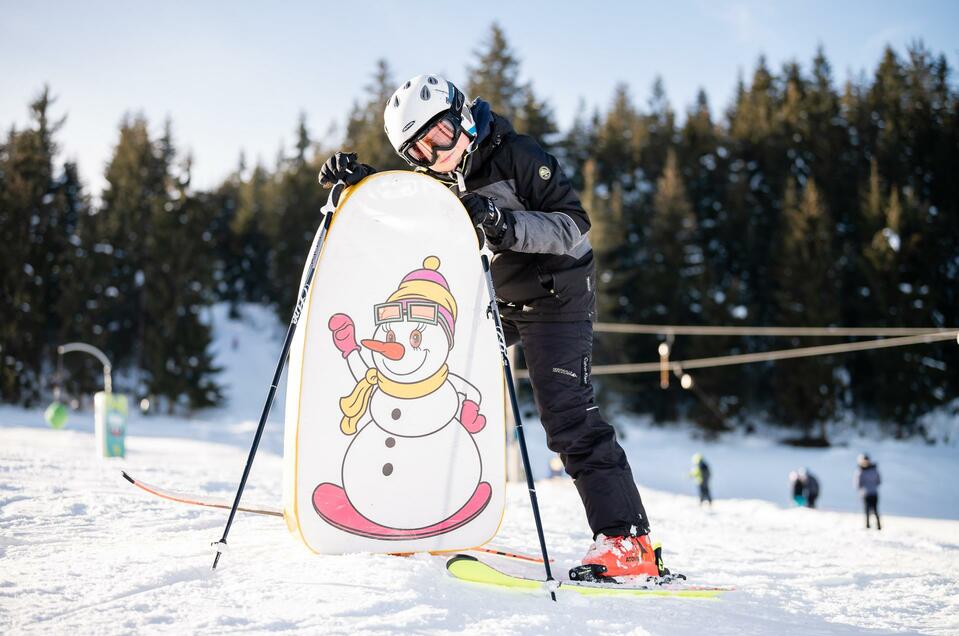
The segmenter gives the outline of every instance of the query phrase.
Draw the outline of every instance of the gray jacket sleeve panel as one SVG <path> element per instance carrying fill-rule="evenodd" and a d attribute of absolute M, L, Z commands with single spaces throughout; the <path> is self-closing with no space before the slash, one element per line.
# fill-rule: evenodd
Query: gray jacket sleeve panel
<path fill-rule="evenodd" d="M 586 235 L 582 233 L 574 220 L 563 212 L 513 211 L 516 242 L 510 249 L 519 252 L 564 255 L 580 258 L 589 251 L 590 245 Z"/>
<path fill-rule="evenodd" d="M 580 246 L 589 232 L 590 224 L 587 214 L 556 158 L 543 150 L 534 140 L 524 135 L 518 135 L 510 146 L 510 157 L 517 195 L 527 209 L 513 212 L 516 222 L 517 243 L 509 249 L 519 252 L 543 253 L 569 255 L 578 258 L 590 251 Z"/>

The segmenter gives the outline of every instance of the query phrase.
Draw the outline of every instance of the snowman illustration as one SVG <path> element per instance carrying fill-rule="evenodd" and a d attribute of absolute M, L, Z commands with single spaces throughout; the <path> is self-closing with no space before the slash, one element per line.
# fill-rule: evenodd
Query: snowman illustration
<path fill-rule="evenodd" d="M 313 492 L 313 507 L 323 520 L 347 532 L 377 539 L 396 540 L 431 537 L 457 529 L 478 516 L 491 500 L 491 485 L 482 480 L 482 458 L 473 436 L 483 430 L 487 419 L 480 414 L 481 394 L 473 384 L 448 370 L 447 360 L 454 345 L 457 304 L 435 256 L 428 256 L 421 267 L 404 276 L 397 290 L 373 309 L 375 328 L 371 338 L 356 342 L 354 319 L 339 312 L 328 320 L 333 342 L 342 355 L 356 384 L 352 392 L 340 400 L 340 431 L 353 438 L 342 460 L 342 486 L 323 482 Z M 373 366 L 368 366 L 361 354 L 361 347 L 370 352 Z"/>

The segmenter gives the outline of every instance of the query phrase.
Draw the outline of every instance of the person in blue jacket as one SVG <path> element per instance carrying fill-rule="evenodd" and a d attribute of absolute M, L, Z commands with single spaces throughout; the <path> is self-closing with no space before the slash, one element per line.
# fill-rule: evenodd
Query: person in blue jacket
<path fill-rule="evenodd" d="M 870 528 L 870 512 L 875 516 L 877 530 L 881 530 L 881 524 L 878 511 L 878 490 L 881 480 L 877 467 L 867 454 L 861 454 L 856 462 L 858 466 L 855 475 L 854 483 L 863 501 L 866 518 L 866 529 Z"/>

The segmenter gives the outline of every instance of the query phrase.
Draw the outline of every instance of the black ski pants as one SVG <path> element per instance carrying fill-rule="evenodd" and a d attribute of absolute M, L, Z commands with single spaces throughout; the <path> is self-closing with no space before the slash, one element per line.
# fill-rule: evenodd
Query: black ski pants
<path fill-rule="evenodd" d="M 700 504 L 707 502 L 711 505 L 712 504 L 712 500 L 708 482 L 704 481 L 699 484 L 699 490 Z"/>
<path fill-rule="evenodd" d="M 878 510 L 878 494 L 864 495 L 864 503 L 866 518 L 866 528 L 870 528 L 870 513 L 874 514 L 876 521 L 876 527 L 881 530 L 881 525 Z"/>
<path fill-rule="evenodd" d="M 508 346 L 521 341 L 537 408 L 547 435 L 547 446 L 559 455 L 567 472 L 572 478 L 583 502 L 588 523 L 594 535 L 602 533 L 608 536 L 641 535 L 649 533 L 649 523 L 625 453 L 617 441 L 613 427 L 604 420 L 595 401 L 591 381 L 592 323 L 588 321 L 572 322 L 528 322 L 503 320 L 503 327 Z"/>

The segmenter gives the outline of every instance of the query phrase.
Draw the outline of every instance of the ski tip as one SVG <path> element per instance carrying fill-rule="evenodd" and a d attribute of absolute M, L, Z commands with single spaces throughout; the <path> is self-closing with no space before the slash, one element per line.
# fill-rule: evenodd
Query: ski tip
<path fill-rule="evenodd" d="M 472 556 L 464 554 L 458 554 L 447 560 L 446 567 L 448 570 L 457 563 L 465 561 L 478 561 L 478 559 Z"/>
<path fill-rule="evenodd" d="M 129 482 L 132 484 L 135 484 L 135 480 L 125 471 L 121 471 L 122 476 Z"/>

